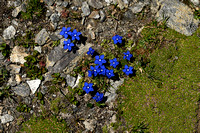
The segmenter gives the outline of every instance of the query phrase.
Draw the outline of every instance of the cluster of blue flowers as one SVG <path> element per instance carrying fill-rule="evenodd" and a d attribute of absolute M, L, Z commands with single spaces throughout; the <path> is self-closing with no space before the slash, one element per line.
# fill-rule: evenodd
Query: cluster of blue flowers
<path fill-rule="evenodd" d="M 60 35 L 65 36 L 63 37 L 69 40 L 65 41 L 64 42 L 64 49 L 69 49 L 67 50 L 71 51 L 73 46 L 75 46 L 73 42 L 76 40 L 79 41 L 80 39 L 81 32 L 77 32 L 77 31 L 75 28 L 71 33 L 70 29 L 71 31 L 71 27 L 66 28 L 64 27 L 63 27 L 60 33 Z"/>
<path fill-rule="evenodd" d="M 114 71 L 113 69 L 105 69 L 107 68 L 103 65 L 107 62 L 106 61 L 104 58 L 104 55 L 99 55 L 101 56 L 96 55 L 98 56 L 95 56 L 95 61 L 93 62 L 97 65 L 95 66 L 90 66 L 90 70 L 88 70 L 88 76 L 91 77 L 94 75 L 96 77 L 98 75 L 100 75 L 107 76 L 109 79 L 115 76 Z M 93 87 L 93 83 L 89 83 L 85 82 L 83 89 L 87 94 L 92 91 L 94 91 Z M 126 65 L 125 64 L 123 71 L 126 75 L 128 75 L 133 74 L 133 67 Z M 114 44 L 121 44 L 122 42 L 122 37 L 118 35 L 114 35 L 116 36 L 112 37 Z M 103 100 L 103 93 L 101 93 L 97 92 L 95 96 L 92 98 L 95 99 L 97 103 L 98 102 Z M 119 63 L 116 58 L 109 60 L 110 64 L 111 67 L 116 68 Z M 133 55 L 128 51 L 123 53 L 124 55 L 123 59 L 128 59 L 126 60 L 130 61 Z M 95 50 L 90 47 L 88 52 L 86 53 L 89 55 L 94 55 Z"/>

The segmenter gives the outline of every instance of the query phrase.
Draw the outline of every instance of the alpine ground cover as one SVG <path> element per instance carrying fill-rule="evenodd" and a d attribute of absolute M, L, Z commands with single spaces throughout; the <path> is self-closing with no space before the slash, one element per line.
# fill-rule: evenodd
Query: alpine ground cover
<path fill-rule="evenodd" d="M 136 52 L 140 53 L 146 61 L 148 63 L 140 62 L 135 68 L 137 71 L 135 76 L 126 80 L 119 92 L 121 96 L 119 100 L 119 118 L 124 118 L 127 125 L 128 131 L 133 132 L 195 132 L 197 129 L 197 124 L 198 120 L 197 115 L 199 111 L 198 104 L 200 94 L 199 91 L 199 76 L 198 72 L 199 64 L 199 47 L 200 37 L 199 39 L 200 27 L 193 36 L 186 37 L 170 29 L 162 29 L 148 24 L 143 30 L 141 34 L 142 36 L 139 42 L 140 46 L 136 45 Z M 141 53 L 141 51 L 146 51 L 146 53 Z M 117 123 L 114 127 L 117 128 Z"/>

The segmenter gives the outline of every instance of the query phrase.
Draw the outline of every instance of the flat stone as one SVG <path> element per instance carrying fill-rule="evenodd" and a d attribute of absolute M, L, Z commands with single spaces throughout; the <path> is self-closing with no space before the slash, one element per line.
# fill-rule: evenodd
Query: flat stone
<path fill-rule="evenodd" d="M 18 74 L 16 74 L 15 77 L 16 83 L 19 84 L 22 82 L 22 79 L 20 75 Z"/>
<path fill-rule="evenodd" d="M 12 73 L 16 74 L 17 73 L 18 74 L 20 72 L 21 68 L 21 66 L 13 64 L 10 64 L 8 67 L 10 70 L 11 68 L 10 73 Z"/>
<path fill-rule="evenodd" d="M 60 17 L 57 13 L 53 13 L 50 18 L 50 19 L 52 23 L 56 23 L 59 22 L 60 18 Z"/>
<path fill-rule="evenodd" d="M 189 7 L 182 3 L 178 1 L 174 0 L 169 0 L 171 1 L 162 1 L 161 3 L 160 10 L 157 12 L 156 17 L 158 21 L 161 21 L 166 20 L 166 24 L 168 27 L 173 29 L 180 33 L 181 33 L 187 36 L 191 36 L 197 29 L 198 28 L 199 20 L 198 20 L 194 18 L 192 10 Z"/>
<path fill-rule="evenodd" d="M 78 85 L 80 81 L 78 80 L 82 79 L 82 77 L 79 73 L 78 76 L 74 86 L 72 88 L 78 87 Z"/>
<path fill-rule="evenodd" d="M 110 82 L 111 86 L 116 90 L 120 89 L 119 88 L 119 86 L 121 86 L 124 82 L 124 78 L 120 78 L 120 80 L 118 81 L 113 81 L 111 78 Z"/>
<path fill-rule="evenodd" d="M 23 58 L 29 55 L 26 53 L 25 52 L 25 48 L 21 46 L 15 46 L 13 49 L 11 54 L 10 57 L 11 62 L 15 63 L 19 63 L 23 64 L 27 61 Z"/>
<path fill-rule="evenodd" d="M 138 13 L 141 12 L 145 5 L 146 7 L 147 3 L 143 2 L 139 2 L 135 4 L 128 8 L 134 13 Z"/>
<path fill-rule="evenodd" d="M 86 129 L 90 131 L 93 131 L 96 126 L 97 121 L 94 119 L 91 120 L 89 119 L 86 120 L 82 123 L 84 124 Z"/>
<path fill-rule="evenodd" d="M 80 7 L 82 4 L 83 0 L 73 0 L 74 5 Z"/>
<path fill-rule="evenodd" d="M 39 52 L 40 54 L 42 51 L 42 47 L 40 46 L 35 46 L 34 49 L 35 50 Z"/>
<path fill-rule="evenodd" d="M 2 53 L 1 51 L 0 54 L 0 60 L 3 60 L 4 58 L 3 54 Z"/>
<path fill-rule="evenodd" d="M 82 3 L 82 7 L 81 7 L 83 14 L 83 16 L 89 16 L 90 14 L 90 10 L 89 6 L 86 1 Z"/>
<path fill-rule="evenodd" d="M 100 10 L 100 22 L 102 22 L 106 19 L 106 15 L 104 11 L 105 10 Z"/>
<path fill-rule="evenodd" d="M 12 25 L 8 27 L 3 31 L 3 38 L 6 39 L 10 39 L 14 38 L 14 37 L 16 33 L 16 30 L 15 29 Z"/>
<path fill-rule="evenodd" d="M 99 12 L 97 11 L 93 11 L 89 16 L 88 18 L 99 19 L 100 17 Z"/>
<path fill-rule="evenodd" d="M 199 6 L 200 6 L 200 1 L 198 0 L 190 0 L 194 5 Z"/>
<path fill-rule="evenodd" d="M 12 22 L 13 25 L 17 27 L 18 27 L 18 22 L 17 21 L 13 19 Z"/>
<path fill-rule="evenodd" d="M 13 1 L 15 2 L 13 3 L 15 7 L 17 7 L 21 5 L 21 0 L 15 0 L 17 1 Z"/>
<path fill-rule="evenodd" d="M 68 86 L 73 87 L 75 83 L 76 79 L 75 77 L 68 75 L 66 77 L 66 81 Z"/>
<path fill-rule="evenodd" d="M 13 88 L 14 93 L 20 96 L 25 97 L 30 95 L 30 90 L 29 86 L 25 83 L 23 83 Z"/>
<path fill-rule="evenodd" d="M 122 9 L 124 9 L 126 7 L 127 9 L 129 2 L 129 0 L 117 0 L 119 8 Z"/>
<path fill-rule="evenodd" d="M 47 32 L 45 28 L 44 28 L 36 35 L 35 39 L 35 43 L 38 43 L 40 45 L 44 45 L 48 38 L 49 38 L 49 34 Z"/>
<path fill-rule="evenodd" d="M 17 17 L 18 15 L 22 10 L 21 6 L 18 6 L 20 7 L 16 7 L 12 12 L 12 16 L 14 17 Z"/>
<path fill-rule="evenodd" d="M 35 93 L 40 85 L 41 84 L 41 80 L 39 79 L 34 80 L 26 81 L 29 86 L 32 93 L 32 94 L 36 94 Z"/>
<path fill-rule="evenodd" d="M 103 5 L 101 1 L 99 0 L 88 0 L 88 4 L 92 7 L 98 9 L 104 8 L 103 7 Z"/>
<path fill-rule="evenodd" d="M 117 94 L 116 93 L 112 93 L 106 92 L 104 96 L 108 98 L 107 99 L 105 103 L 109 103 L 108 104 L 113 101 L 116 100 L 117 96 Z"/>
<path fill-rule="evenodd" d="M 10 122 L 14 120 L 14 117 L 12 115 L 6 114 L 2 116 L 0 116 L 1 122 L 3 124 Z"/>
<path fill-rule="evenodd" d="M 64 1 L 62 4 L 62 6 L 66 8 L 69 4 L 67 1 Z"/>

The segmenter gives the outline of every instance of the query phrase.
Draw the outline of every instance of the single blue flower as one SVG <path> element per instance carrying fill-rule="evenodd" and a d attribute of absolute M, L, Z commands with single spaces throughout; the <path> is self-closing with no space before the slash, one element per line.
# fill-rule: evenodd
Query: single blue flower
<path fill-rule="evenodd" d="M 102 65 L 101 67 L 100 65 L 100 70 L 99 74 L 101 75 L 105 75 L 106 69 L 104 65 Z"/>
<path fill-rule="evenodd" d="M 117 63 L 117 58 L 113 58 L 115 59 L 110 59 L 110 66 L 113 66 L 115 69 L 116 67 L 119 63 L 118 61 Z"/>
<path fill-rule="evenodd" d="M 69 38 L 67 41 L 64 41 L 64 49 L 68 49 L 70 52 L 72 48 L 70 48 L 74 46 L 74 45 Z"/>
<path fill-rule="evenodd" d="M 125 66 L 123 70 L 123 71 L 126 75 L 133 74 L 133 70 L 132 72 L 133 69 L 134 68 L 130 66 L 130 67 L 126 65 Z"/>
<path fill-rule="evenodd" d="M 103 93 L 101 93 L 97 92 L 95 96 L 92 98 L 97 101 L 96 102 L 102 101 L 103 99 Z"/>
<path fill-rule="evenodd" d="M 100 65 L 100 66 L 104 63 L 106 63 L 106 60 L 104 59 L 104 55 L 99 55 L 101 56 L 95 56 L 95 60 L 96 59 L 94 63 Z"/>
<path fill-rule="evenodd" d="M 90 47 L 88 52 L 87 53 L 89 56 L 90 54 L 93 55 L 95 51 L 96 50 L 92 49 L 92 47 Z"/>
<path fill-rule="evenodd" d="M 112 37 L 112 39 L 114 42 L 114 44 L 120 43 L 121 45 L 122 41 L 122 36 L 116 35 Z"/>
<path fill-rule="evenodd" d="M 77 32 L 75 28 L 71 34 L 72 40 L 76 40 L 74 39 L 79 40 L 80 40 L 80 37 L 79 37 L 81 34 L 81 32 Z"/>
<path fill-rule="evenodd" d="M 93 84 L 94 83 L 89 83 L 85 82 L 84 85 L 83 89 L 87 94 L 91 91 L 94 91 L 93 86 L 92 88 Z"/>
<path fill-rule="evenodd" d="M 106 72 L 106 76 L 109 78 L 113 77 L 114 75 L 115 77 L 113 69 L 109 70 L 107 68 Z"/>
<path fill-rule="evenodd" d="M 128 50 L 125 54 L 125 52 L 123 53 L 124 55 L 123 59 L 126 59 L 130 61 L 130 60 L 133 55 L 129 53 L 131 52 L 129 51 Z"/>
<path fill-rule="evenodd" d="M 92 77 L 93 73 L 93 71 L 89 70 L 88 71 L 88 77 Z"/>
<path fill-rule="evenodd" d="M 93 72 L 94 76 L 97 76 L 99 74 L 100 70 L 98 65 L 94 67 L 92 66 L 90 66 L 90 68 Z"/>
<path fill-rule="evenodd" d="M 64 27 L 63 27 L 60 33 L 60 35 L 62 35 L 67 39 L 70 34 L 70 37 L 72 32 L 70 31 L 71 27 L 66 28 Z"/>

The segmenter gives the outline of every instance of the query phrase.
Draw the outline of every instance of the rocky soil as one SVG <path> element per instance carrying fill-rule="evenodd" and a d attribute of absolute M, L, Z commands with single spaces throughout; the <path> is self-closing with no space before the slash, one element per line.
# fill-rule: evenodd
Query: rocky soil
<path fill-rule="evenodd" d="M 71 89 L 77 88 L 85 76 L 74 72 L 73 70 L 82 63 L 82 58 L 92 58 L 86 55 L 89 47 L 93 47 L 97 52 L 102 53 L 101 43 L 106 39 L 110 40 L 116 34 L 133 41 L 132 46 L 136 45 L 143 26 L 156 19 L 158 21 L 165 21 L 167 26 L 187 36 L 192 35 L 196 30 L 200 21 L 194 18 L 193 13 L 194 9 L 198 9 L 200 5 L 198 0 L 185 1 L 173 0 L 168 1 L 162 0 L 40 0 L 44 11 L 33 13 L 32 17 L 27 19 L 24 15 L 31 10 L 28 7 L 28 0 L 1 0 L 0 5 L 0 44 L 6 44 L 10 49 L 10 54 L 6 57 L 3 56 L 3 51 L 0 52 L 0 67 L 6 69 L 10 75 L 2 79 L 1 88 L 5 94 L 1 96 L 0 107 L 0 132 L 16 132 L 20 130 L 23 122 L 27 120 L 33 115 L 40 116 L 42 111 L 46 110 L 46 115 L 56 114 L 59 119 L 63 119 L 67 122 L 70 132 L 102 132 L 102 128 L 116 122 L 117 108 L 117 89 L 124 83 L 124 78 L 116 80 L 108 80 L 111 85 L 105 93 L 105 105 L 102 107 L 97 106 L 91 95 L 84 93 L 80 95 L 75 93 L 74 96 L 78 104 L 70 101 L 71 100 L 64 97 L 70 93 Z M 58 35 L 63 27 L 70 27 L 82 33 L 81 41 L 78 42 L 76 49 L 70 52 L 63 49 L 64 36 Z M 33 79 L 27 75 L 32 74 L 25 64 L 26 60 L 29 55 L 33 55 L 35 49 L 38 53 L 39 63 L 35 65 L 42 70 L 40 77 L 35 74 Z M 54 78 L 51 75 L 55 73 L 60 73 L 61 82 L 53 82 Z M 61 88 L 57 91 L 49 92 L 51 86 Z M 10 86 L 10 90 L 4 90 L 5 86 Z M 109 128 L 110 132 L 120 132 Z M 95 107 L 90 107 L 87 103 L 91 103 Z M 25 107 L 20 111 L 21 105 Z M 192 6 L 187 3 L 194 3 Z M 40 93 L 43 97 L 39 98 Z"/>

